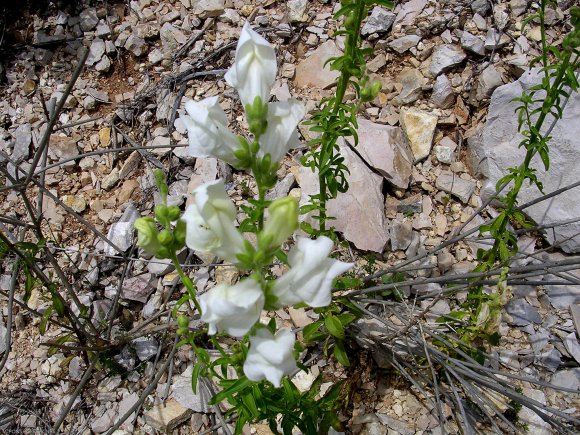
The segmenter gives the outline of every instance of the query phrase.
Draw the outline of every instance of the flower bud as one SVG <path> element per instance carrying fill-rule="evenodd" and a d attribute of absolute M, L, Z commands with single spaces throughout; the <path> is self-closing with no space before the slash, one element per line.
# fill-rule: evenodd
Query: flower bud
<path fill-rule="evenodd" d="M 139 218 L 135 221 L 134 226 L 138 234 L 138 238 L 137 245 L 143 249 L 148 253 L 152 255 L 157 255 L 157 252 L 161 246 L 158 240 L 158 232 L 155 223 L 153 219 L 149 217 Z"/>
<path fill-rule="evenodd" d="M 187 328 L 189 325 L 189 319 L 184 315 L 179 315 L 177 319 L 177 323 L 180 329 L 181 328 Z"/>
<path fill-rule="evenodd" d="M 172 244 L 173 240 L 173 236 L 170 230 L 165 229 L 161 231 L 160 231 L 158 236 L 158 240 L 161 245 L 165 246 L 169 246 Z"/>
<path fill-rule="evenodd" d="M 256 136 L 256 137 L 260 137 L 266 131 L 267 125 L 267 121 L 268 105 L 262 103 L 260 96 L 256 96 L 252 104 L 247 104 L 245 108 L 246 113 L 250 132 Z"/>
<path fill-rule="evenodd" d="M 361 100 L 364 102 L 368 102 L 373 100 L 377 96 L 381 89 L 381 83 L 377 81 L 372 82 L 372 83 L 367 85 L 361 89 Z"/>
<path fill-rule="evenodd" d="M 287 240 L 298 227 L 298 204 L 295 198 L 291 197 L 285 197 L 274 201 L 268 208 L 269 216 L 266 222 L 263 230 L 260 235 L 260 239 L 267 239 L 271 240 L 270 247 L 279 247 L 283 242 Z"/>
<path fill-rule="evenodd" d="M 176 251 L 181 250 L 185 245 L 187 230 L 186 222 L 180 219 L 177 222 L 174 229 L 173 234 L 175 241 L 175 247 Z"/>
<path fill-rule="evenodd" d="M 167 220 L 168 216 L 168 209 L 166 205 L 162 203 L 155 205 L 154 212 L 155 212 L 155 216 L 159 222 L 163 223 Z"/>
<path fill-rule="evenodd" d="M 169 206 L 167 212 L 167 216 L 169 220 L 173 222 L 174 221 L 178 220 L 181 214 L 181 209 L 177 206 Z"/>

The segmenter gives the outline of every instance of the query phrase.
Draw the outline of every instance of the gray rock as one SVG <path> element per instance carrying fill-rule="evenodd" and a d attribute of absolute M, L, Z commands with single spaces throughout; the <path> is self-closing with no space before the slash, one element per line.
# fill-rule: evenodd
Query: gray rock
<path fill-rule="evenodd" d="M 535 357 L 535 364 L 548 370 L 551 372 L 555 372 L 561 364 L 561 353 L 557 349 L 553 348 L 541 353 Z"/>
<path fill-rule="evenodd" d="M 393 26 L 399 28 L 403 26 L 409 26 L 414 24 L 416 18 L 423 10 L 427 4 L 429 0 L 410 0 L 402 4 L 394 22 Z"/>
<path fill-rule="evenodd" d="M 277 183 L 275 187 L 266 194 L 266 200 L 273 200 L 287 196 L 290 190 L 296 182 L 295 177 L 290 171 L 284 178 Z"/>
<path fill-rule="evenodd" d="M 450 147 L 443 146 L 438 145 L 434 147 L 435 155 L 438 161 L 445 164 L 451 164 L 453 161 L 453 151 Z"/>
<path fill-rule="evenodd" d="M 165 23 L 160 30 L 160 36 L 164 52 L 172 52 L 177 50 L 183 44 L 187 41 L 187 37 L 176 27 L 169 23 Z"/>
<path fill-rule="evenodd" d="M 194 394 L 192 390 L 192 385 L 191 376 L 193 367 L 189 366 L 182 375 L 175 376 L 171 388 L 171 397 L 184 407 L 190 409 L 195 412 L 208 413 L 213 412 L 212 406 L 207 405 L 212 396 L 209 394 L 204 386 L 198 383 L 197 388 L 197 392 Z"/>
<path fill-rule="evenodd" d="M 538 332 L 529 336 L 529 341 L 533 351 L 534 355 L 539 355 L 549 342 L 550 335 L 546 330 L 542 330 Z"/>
<path fill-rule="evenodd" d="M 324 63 L 330 58 L 342 55 L 333 40 L 330 40 L 320 45 L 308 58 L 300 61 L 296 68 L 294 82 L 299 88 L 312 87 L 320 89 L 324 89 L 334 84 L 340 75 L 339 71 L 331 71 L 329 65 Z"/>
<path fill-rule="evenodd" d="M 135 367 L 136 362 L 135 357 L 133 353 L 128 345 L 126 345 L 119 354 L 115 355 L 114 360 L 123 367 L 127 369 L 128 371 L 132 371 Z"/>
<path fill-rule="evenodd" d="M 119 221 L 111 225 L 107 238 L 111 241 L 124 252 L 133 245 L 134 237 L 134 229 L 133 224 L 140 215 L 139 211 L 135 207 L 134 205 L 130 204 L 125 210 Z M 117 251 L 112 247 L 106 243 L 104 251 L 106 255 L 116 255 Z"/>
<path fill-rule="evenodd" d="M 108 24 L 104 22 L 102 22 L 97 25 L 96 34 L 98 37 L 103 38 L 108 36 L 111 34 L 111 30 Z"/>
<path fill-rule="evenodd" d="M 403 250 L 408 248 L 412 240 L 413 233 L 412 226 L 410 222 L 402 222 L 395 219 L 392 223 L 390 231 L 391 247 L 392 251 Z"/>
<path fill-rule="evenodd" d="M 80 13 L 80 25 L 81 29 L 85 32 L 93 30 L 97 25 L 99 21 L 96 10 L 95 8 L 87 8 Z"/>
<path fill-rule="evenodd" d="M 554 432 L 552 431 L 551 426 L 532 410 L 524 406 L 518 414 L 519 421 L 527 426 L 528 433 L 536 435 L 553 435 Z M 527 397 L 541 403 L 541 404 L 546 405 L 546 399 L 545 394 L 541 391 L 528 388 L 524 388 L 522 394 Z"/>
<path fill-rule="evenodd" d="M 401 54 L 414 47 L 418 44 L 422 37 L 415 35 L 407 35 L 396 39 L 388 43 L 389 47 L 398 53 Z"/>
<path fill-rule="evenodd" d="M 492 95 L 486 123 L 479 135 L 474 135 L 469 141 L 468 158 L 472 173 L 486 179 L 481 193 L 484 200 L 494 193 L 497 181 L 507 173 L 507 169 L 523 161 L 526 151 L 518 146 L 524 137 L 518 131 L 518 119 L 515 111 L 519 104 L 514 98 L 521 96 L 523 90 L 527 90 L 539 82 L 540 76 L 537 69 L 526 73 L 517 81 L 497 88 Z M 580 123 L 575 121 L 580 118 L 580 93 L 572 93 L 562 117 L 551 132 L 551 139 L 549 143 L 550 171 L 546 172 L 538 155 L 533 158 L 532 165 L 536 170 L 536 176 L 542 181 L 546 194 L 577 182 L 577 162 L 580 151 L 580 145 L 577 140 L 580 135 Z M 540 202 L 526 209 L 526 214 L 538 224 L 554 224 L 561 221 L 571 220 L 580 215 L 580 202 L 576 201 L 580 193 L 580 186 L 557 195 L 549 201 Z M 549 243 L 559 243 L 564 252 L 580 252 L 580 222 L 564 225 L 559 225 L 546 232 L 545 236 Z M 536 187 L 524 183 L 517 200 L 521 205 L 537 198 L 542 195 Z M 565 290 L 553 289 L 559 298 Z M 544 133 L 552 122 L 547 122 L 542 129 Z M 573 297 L 570 303 L 577 299 Z"/>
<path fill-rule="evenodd" d="M 306 13 L 306 9 L 308 5 L 308 0 L 288 0 L 286 4 L 288 11 L 288 15 L 290 22 L 294 23 L 295 22 L 304 22 L 307 18 Z"/>
<path fill-rule="evenodd" d="M 531 323 L 541 324 L 542 320 L 537 310 L 524 299 L 513 299 L 508 303 L 506 307 L 507 313 L 511 315 L 512 319 L 509 323 L 513 325 L 520 326 L 525 326 Z"/>
<path fill-rule="evenodd" d="M 397 212 L 405 214 L 412 213 L 414 214 L 423 212 L 423 203 L 421 194 L 416 194 L 411 196 L 400 201 L 397 205 Z"/>
<path fill-rule="evenodd" d="M 106 56 L 103 56 L 99 62 L 94 65 L 95 70 L 99 72 L 108 72 L 110 69 L 112 65 L 111 61 L 109 57 L 105 55 Z"/>
<path fill-rule="evenodd" d="M 389 31 L 395 20 L 396 16 L 393 12 L 378 6 L 373 8 L 370 16 L 362 27 L 361 32 L 362 36 L 368 35 L 374 33 L 380 33 Z"/>
<path fill-rule="evenodd" d="M 163 55 L 162 51 L 156 48 L 150 52 L 148 56 L 148 60 L 154 65 L 158 64 L 159 63 L 163 60 Z"/>
<path fill-rule="evenodd" d="M 563 387 L 573 389 L 580 389 L 580 368 L 573 368 L 568 370 L 562 370 L 555 373 L 552 377 L 550 382 L 554 385 L 559 387 Z"/>
<path fill-rule="evenodd" d="M 123 283 L 121 296 L 125 299 L 145 303 L 150 295 L 156 288 L 157 278 L 153 275 L 149 273 L 148 273 L 125 279 Z"/>
<path fill-rule="evenodd" d="M 30 124 L 26 123 L 21 125 L 16 129 L 14 133 L 15 139 L 13 149 L 11 156 L 11 160 L 18 163 L 29 158 L 30 152 L 30 145 L 32 141 L 32 130 Z"/>
<path fill-rule="evenodd" d="M 395 127 L 373 123 L 360 117 L 357 121 L 359 126 L 358 134 L 359 136 L 359 142 L 356 149 L 359 154 L 368 164 L 374 168 L 388 181 L 395 186 L 404 189 L 408 188 L 412 171 L 412 164 L 413 158 L 406 144 L 402 129 Z"/>
<path fill-rule="evenodd" d="M 113 169 L 109 174 L 105 176 L 101 182 L 101 186 L 103 190 L 107 191 L 112 189 L 119 181 L 120 179 L 119 175 L 119 171 L 117 168 L 113 168 Z"/>
<path fill-rule="evenodd" d="M 510 0 L 509 4 L 510 6 L 511 14 L 512 18 L 515 18 L 523 14 L 527 10 L 528 4 L 528 0 Z"/>
<path fill-rule="evenodd" d="M 422 94 L 422 89 L 427 81 L 418 69 L 412 68 L 404 68 L 398 76 L 397 80 L 402 86 L 401 92 L 394 98 L 392 103 L 396 106 L 411 104 L 419 99 Z"/>
<path fill-rule="evenodd" d="M 91 429 L 96 433 L 102 433 L 107 431 L 114 423 L 118 416 L 115 408 L 109 409 L 103 414 L 91 422 Z"/>
<path fill-rule="evenodd" d="M 7 347 L 6 348 L 7 340 L 7 329 L 4 323 L 2 314 L 0 311 L 0 354 L 4 353 L 6 351 Z"/>
<path fill-rule="evenodd" d="M 502 32 L 498 32 L 496 29 L 490 28 L 487 33 L 484 45 L 486 50 L 496 50 L 502 47 L 511 42 L 510 38 Z"/>
<path fill-rule="evenodd" d="M 139 394 L 135 393 L 129 393 L 127 392 L 123 394 L 123 398 L 119 403 L 118 415 L 122 416 L 130 410 L 135 404 L 139 399 Z M 126 427 L 128 425 L 132 425 L 135 418 L 135 412 L 133 412 L 125 422 L 122 427 Z"/>
<path fill-rule="evenodd" d="M 389 238 L 387 225 L 384 213 L 384 198 L 382 192 L 383 178 L 370 170 L 359 156 L 341 142 L 339 151 L 345 159 L 344 163 L 350 170 L 350 174 L 346 176 L 349 186 L 349 191 L 327 202 L 328 215 L 337 218 L 327 223 L 343 234 L 345 238 L 353 243 L 358 249 L 376 252 L 382 252 Z M 312 172 L 310 168 L 301 167 L 298 174 L 298 181 L 301 188 L 301 197 L 300 206 L 310 202 L 310 196 L 319 192 L 318 181 L 318 175 Z M 306 220 L 307 216 L 301 216 L 301 220 Z"/>
<path fill-rule="evenodd" d="M 494 90 L 503 84 L 502 77 L 492 64 L 487 67 L 478 75 L 475 97 L 476 101 L 480 101 L 491 96 Z"/>
<path fill-rule="evenodd" d="M 106 299 L 101 300 L 96 300 L 92 302 L 92 306 L 93 318 L 96 322 L 99 322 L 106 319 L 112 307 L 112 301 Z"/>
<path fill-rule="evenodd" d="M 436 186 L 437 188 L 455 196 L 466 204 L 476 188 L 476 183 L 472 181 L 462 179 L 451 171 L 442 171 L 436 181 Z"/>
<path fill-rule="evenodd" d="M 485 45 L 484 40 L 464 30 L 461 37 L 461 46 L 466 50 L 471 52 L 482 56 L 485 55 Z"/>
<path fill-rule="evenodd" d="M 571 316 L 576 329 L 577 334 L 580 338 L 580 304 L 575 303 L 577 304 L 573 304 L 569 306 Z"/>
<path fill-rule="evenodd" d="M 455 96 L 451 82 L 446 75 L 442 74 L 437 77 L 437 78 L 433 87 L 431 98 L 431 101 L 438 107 L 444 109 L 452 107 L 455 102 Z"/>
<path fill-rule="evenodd" d="M 204 19 L 212 17 L 218 17 L 222 15 L 224 11 L 225 7 L 225 0 L 191 0 L 191 4 L 196 14 L 200 19 Z"/>
<path fill-rule="evenodd" d="M 461 48 L 451 44 L 443 44 L 435 47 L 431 60 L 429 71 L 435 78 L 442 73 L 445 72 L 462 63 L 466 57 L 465 53 Z"/>
<path fill-rule="evenodd" d="M 572 332 L 564 337 L 564 344 L 569 354 L 575 359 L 577 363 L 580 363 L 580 344 L 577 337 L 575 332 Z"/>
<path fill-rule="evenodd" d="M 129 50 L 131 52 L 136 56 L 139 57 L 145 54 L 147 50 L 148 46 L 145 40 L 133 34 L 131 34 L 126 41 L 124 45 L 125 49 Z"/>
<path fill-rule="evenodd" d="M 483 17 L 487 16 L 491 10 L 489 1 L 487 0 L 474 0 L 470 3 L 473 13 L 476 13 Z"/>
<path fill-rule="evenodd" d="M 544 286 L 549 299 L 552 306 L 557 309 L 565 309 L 572 305 L 580 302 L 580 286 L 576 285 L 550 285 L 548 284 Z"/>
<path fill-rule="evenodd" d="M 151 337 L 140 337 L 132 341 L 137 356 L 140 361 L 146 361 L 150 359 L 156 355 L 158 350 L 159 344 L 155 338 Z"/>

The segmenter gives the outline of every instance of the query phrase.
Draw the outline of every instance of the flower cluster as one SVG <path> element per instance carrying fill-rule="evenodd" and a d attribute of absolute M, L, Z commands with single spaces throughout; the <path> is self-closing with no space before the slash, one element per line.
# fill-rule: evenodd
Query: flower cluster
<path fill-rule="evenodd" d="M 262 311 L 302 303 L 312 307 L 322 307 L 331 303 L 331 286 L 334 278 L 353 266 L 330 258 L 333 242 L 324 236 L 314 240 L 299 238 L 287 255 L 289 270 L 276 280 L 268 279 L 263 271 L 271 262 L 276 253 L 298 227 L 298 205 L 296 199 L 288 197 L 275 200 L 267 206 L 262 196 L 263 207 L 258 210 L 259 223 L 256 227 L 257 242 L 255 246 L 246 239 L 236 224 L 236 207 L 227 194 L 223 179 L 203 185 L 194 190 L 194 202 L 189 205 L 177 225 L 185 225 L 185 235 L 177 238 L 193 250 L 210 253 L 253 273 L 234 285 L 218 284 L 199 297 L 200 319 L 208 324 L 208 335 L 224 332 L 236 337 L 250 336 L 250 346 L 243 368 L 246 377 L 254 381 L 267 380 L 279 388 L 283 376 L 289 374 L 297 368 L 293 354 L 296 337 L 290 330 L 283 329 L 273 333 L 259 322 Z M 226 115 L 219 105 L 217 96 L 198 101 L 188 101 L 185 105 L 186 113 L 181 118 L 188 131 L 189 151 L 195 157 L 213 156 L 221 159 L 239 169 L 251 169 L 261 193 L 275 184 L 277 164 L 289 150 L 298 144 L 297 125 L 305 114 L 302 105 L 295 100 L 284 102 L 268 102 L 277 71 L 274 48 L 246 24 L 243 28 L 236 52 L 235 62 L 225 75 L 226 82 L 237 90 L 246 112 L 251 138 L 237 137 L 228 129 Z M 140 235 L 140 246 L 154 251 L 157 241 L 157 236 Z M 139 222 L 143 230 L 152 230 L 154 223 L 152 219 Z"/>

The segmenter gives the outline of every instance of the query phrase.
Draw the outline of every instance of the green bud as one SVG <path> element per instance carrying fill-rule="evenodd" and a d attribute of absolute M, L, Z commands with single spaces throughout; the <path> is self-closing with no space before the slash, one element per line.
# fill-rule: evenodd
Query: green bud
<path fill-rule="evenodd" d="M 169 206 L 167 210 L 167 216 L 169 220 L 173 222 L 174 221 L 178 220 L 181 214 L 181 209 L 177 206 Z"/>
<path fill-rule="evenodd" d="M 381 83 L 377 81 L 375 81 L 370 84 L 371 85 L 367 85 L 361 89 L 361 95 L 360 95 L 362 102 L 368 102 L 373 100 L 377 96 L 381 89 Z"/>
<path fill-rule="evenodd" d="M 152 255 L 157 255 L 158 250 L 161 246 L 158 240 L 158 232 L 156 227 L 155 222 L 152 218 L 148 217 L 142 217 L 144 218 L 139 218 L 135 221 L 134 226 L 137 231 L 138 237 L 137 245 L 143 249 L 147 252 Z"/>
<path fill-rule="evenodd" d="M 180 329 L 187 329 L 189 326 L 189 319 L 184 315 L 179 315 L 177 319 L 177 323 Z"/>
<path fill-rule="evenodd" d="M 158 237 L 159 243 L 164 246 L 169 246 L 172 244 L 173 240 L 173 235 L 170 230 L 165 229 L 161 231 L 160 230 Z"/>
<path fill-rule="evenodd" d="M 166 259 L 171 257 L 171 251 L 168 247 L 160 245 L 159 249 L 157 250 L 157 254 L 154 256 L 161 259 Z"/>
<path fill-rule="evenodd" d="M 165 175 L 163 171 L 160 169 L 155 169 L 154 172 L 155 183 L 157 187 L 164 202 L 166 202 L 166 200 L 168 192 L 168 188 Z"/>
<path fill-rule="evenodd" d="M 175 242 L 174 246 L 176 251 L 177 251 L 184 247 L 186 238 L 186 222 L 180 219 L 177 222 L 174 229 L 173 234 Z"/>
<path fill-rule="evenodd" d="M 262 231 L 259 236 L 260 240 L 270 241 L 269 248 L 277 248 L 290 237 L 298 227 L 298 204 L 295 198 L 291 197 L 285 197 L 274 201 L 268 208 L 269 216 Z"/>
<path fill-rule="evenodd" d="M 256 96 L 252 104 L 247 104 L 245 107 L 249 128 L 251 132 L 257 137 L 261 136 L 266 130 L 267 126 L 267 114 L 268 108 L 267 103 L 263 104 L 260 97 Z"/>
<path fill-rule="evenodd" d="M 164 224 L 168 218 L 168 207 L 164 204 L 156 204 L 154 210 L 155 216 L 160 223 Z"/>

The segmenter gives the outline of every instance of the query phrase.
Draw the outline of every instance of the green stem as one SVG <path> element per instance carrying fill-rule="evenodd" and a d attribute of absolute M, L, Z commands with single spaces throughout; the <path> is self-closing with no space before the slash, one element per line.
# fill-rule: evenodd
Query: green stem
<path fill-rule="evenodd" d="M 184 272 L 178 260 L 177 256 L 174 252 L 170 258 L 172 262 L 175 267 L 177 272 L 180 277 L 182 282 L 185 286 L 187 290 L 191 300 L 192 300 L 199 314 L 203 313 L 202 312 L 201 308 L 197 300 L 196 293 L 196 289 L 194 284 L 188 276 Z"/>

